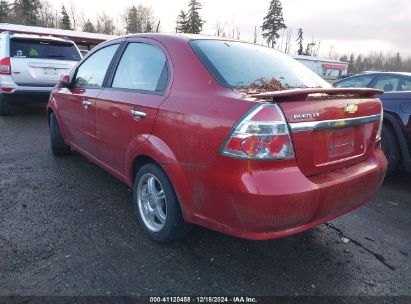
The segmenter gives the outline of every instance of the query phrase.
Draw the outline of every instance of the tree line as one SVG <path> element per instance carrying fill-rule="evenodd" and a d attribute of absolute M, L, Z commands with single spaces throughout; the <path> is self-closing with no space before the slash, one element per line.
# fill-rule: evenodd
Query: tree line
<path fill-rule="evenodd" d="M 95 18 L 88 17 L 71 2 L 56 9 L 46 0 L 0 0 L 0 22 L 4 22 L 52 28 L 59 28 L 69 30 L 78 30 L 86 32 L 118 35 L 132 33 L 157 32 L 161 30 L 160 21 L 154 14 L 152 8 L 139 4 L 129 6 L 125 8 L 123 13 L 115 20 L 104 11 L 97 12 Z M 281 0 L 270 0 L 268 10 L 260 26 L 255 25 L 253 43 L 263 44 L 289 54 L 293 46 L 296 50 L 296 54 L 316 57 L 320 54 L 321 42 L 312 40 L 305 43 L 304 32 L 302 26 L 296 30 L 297 39 L 293 40 L 293 30 L 285 24 Z M 329 58 L 338 59 L 349 63 L 349 73 L 356 73 L 369 70 L 411 71 L 411 58 L 403 59 L 400 54 L 384 54 L 375 52 L 367 55 L 359 55 L 349 54 L 339 56 L 330 50 Z M 206 22 L 201 15 L 202 5 L 200 0 L 188 0 L 188 5 L 186 9 L 181 9 L 176 19 L 175 31 L 179 33 L 201 33 Z M 215 25 L 215 35 L 240 40 L 241 34 L 238 26 L 233 25 L 229 31 L 226 22 L 217 21 Z M 262 37 L 262 43 L 258 37 Z"/>
<path fill-rule="evenodd" d="M 160 20 L 156 18 L 151 7 L 148 7 L 141 4 L 133 5 L 125 8 L 123 14 L 115 20 L 104 11 L 97 12 L 95 20 L 85 16 L 84 12 L 80 12 L 73 2 L 69 2 L 67 6 L 63 4 L 60 8 L 56 9 L 46 0 L 0 0 L 0 22 L 12 23 L 33 26 L 38 26 L 50 28 L 56 28 L 68 30 L 78 30 L 86 32 L 114 35 L 134 33 L 157 32 L 160 30 Z M 181 10 L 177 20 L 176 32 L 194 33 L 198 34 L 202 31 L 205 21 L 201 18 L 200 13 L 202 6 L 198 0 L 189 0 L 187 11 Z"/>
<path fill-rule="evenodd" d="M 356 55 L 352 54 L 348 55 L 344 54 L 340 56 L 337 55 L 333 58 L 349 63 L 348 68 L 348 73 L 357 74 L 366 71 L 386 71 L 407 72 L 411 72 L 411 58 L 403 59 L 398 51 L 396 54 L 387 53 L 385 54 L 381 52 L 372 52 L 366 55 L 360 54 Z"/>
<path fill-rule="evenodd" d="M 12 1 L 6 0 L 0 0 L 0 22 L 5 22 L 32 26 L 36 26 L 69 30 L 75 30 L 94 33 L 99 33 L 111 35 L 115 35 L 144 32 L 151 32 L 158 30 L 159 22 L 155 17 L 151 8 L 141 5 L 132 5 L 124 9 L 124 13 L 115 20 L 104 11 L 97 12 L 94 20 L 85 16 L 84 12 L 80 12 L 72 1 L 67 6 L 63 4 L 60 8 L 56 9 L 46 0 L 16 0 Z"/>

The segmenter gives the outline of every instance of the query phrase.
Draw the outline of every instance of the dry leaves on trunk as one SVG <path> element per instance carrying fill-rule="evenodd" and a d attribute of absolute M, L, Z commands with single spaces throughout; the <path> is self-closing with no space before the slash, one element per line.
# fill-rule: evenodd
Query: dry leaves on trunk
<path fill-rule="evenodd" d="M 238 93 L 248 95 L 257 94 L 261 93 L 277 91 L 281 91 L 287 89 L 281 84 L 282 83 L 274 78 L 270 79 L 272 80 L 267 80 L 264 78 L 260 78 L 251 83 L 248 87 L 240 88 L 236 90 Z"/>

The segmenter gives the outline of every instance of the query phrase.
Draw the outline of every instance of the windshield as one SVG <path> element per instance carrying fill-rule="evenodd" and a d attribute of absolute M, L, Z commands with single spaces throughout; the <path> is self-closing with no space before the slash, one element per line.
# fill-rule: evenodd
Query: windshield
<path fill-rule="evenodd" d="M 217 40 L 192 40 L 190 44 L 205 66 L 223 86 L 237 88 L 248 87 L 264 79 L 268 81 L 274 80 L 280 82 L 283 88 L 287 89 L 292 88 L 327 88 L 332 87 L 326 81 L 297 61 L 289 56 L 278 51 L 265 47 L 246 43 Z"/>
<path fill-rule="evenodd" d="M 11 57 L 20 58 L 32 58 L 51 59 L 64 60 L 79 61 L 81 57 L 75 45 L 71 42 L 52 41 L 46 40 L 24 39 L 15 39 L 17 38 L 11 40 Z"/>

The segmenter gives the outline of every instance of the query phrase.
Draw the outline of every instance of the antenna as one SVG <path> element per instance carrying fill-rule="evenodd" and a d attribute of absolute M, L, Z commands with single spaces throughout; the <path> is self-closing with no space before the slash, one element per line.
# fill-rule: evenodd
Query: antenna
<path fill-rule="evenodd" d="M 156 33 L 158 33 L 160 24 L 160 20 L 159 19 L 158 24 L 156 29 Z"/>

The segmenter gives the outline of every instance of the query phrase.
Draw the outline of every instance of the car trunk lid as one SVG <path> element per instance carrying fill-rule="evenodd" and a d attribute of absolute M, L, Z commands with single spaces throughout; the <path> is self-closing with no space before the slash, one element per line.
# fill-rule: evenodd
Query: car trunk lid
<path fill-rule="evenodd" d="M 315 175 L 345 167 L 364 161 L 375 144 L 381 117 L 382 109 L 381 102 L 373 95 L 382 93 L 378 90 L 368 89 L 320 89 L 308 89 L 288 90 L 252 95 L 256 98 L 270 99 L 280 106 L 290 127 L 291 135 L 295 151 L 296 160 L 301 171 L 307 176 Z"/>

